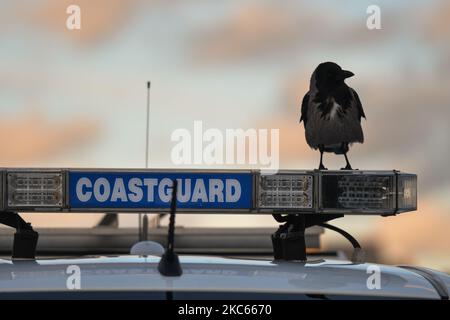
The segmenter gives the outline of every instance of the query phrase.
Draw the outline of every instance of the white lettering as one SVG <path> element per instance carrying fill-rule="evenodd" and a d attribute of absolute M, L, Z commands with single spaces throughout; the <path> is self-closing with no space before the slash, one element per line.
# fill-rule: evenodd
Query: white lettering
<path fill-rule="evenodd" d="M 143 196 L 143 192 L 141 188 L 143 184 L 140 178 L 131 178 L 128 183 L 128 188 L 130 192 L 128 196 L 129 200 L 133 202 L 138 202 L 142 200 Z"/>
<path fill-rule="evenodd" d="M 191 201 L 194 202 L 198 202 L 198 200 L 201 200 L 203 202 L 208 202 L 208 199 L 206 190 L 204 182 L 202 179 L 196 179 Z"/>
<path fill-rule="evenodd" d="M 171 194 L 169 187 L 171 187 L 173 183 L 171 179 L 167 178 L 163 178 L 159 184 L 158 190 L 159 198 L 164 202 L 170 202 L 172 197 Z"/>
<path fill-rule="evenodd" d="M 76 193 L 77 197 L 81 202 L 85 202 L 89 201 L 92 195 L 92 192 L 90 191 L 83 192 L 83 189 L 86 188 L 92 188 L 92 184 L 90 180 L 87 178 L 83 177 L 78 180 L 76 187 Z"/>
<path fill-rule="evenodd" d="M 236 202 L 240 199 L 241 195 L 241 187 L 239 181 L 235 179 L 226 179 L 226 202 Z M 234 194 L 233 192 L 234 189 Z"/>
<path fill-rule="evenodd" d="M 111 201 L 114 202 L 115 202 L 120 199 L 122 202 L 126 202 L 127 200 L 127 196 L 123 179 L 121 178 L 117 178 L 115 181 L 111 197 Z"/>
<path fill-rule="evenodd" d="M 184 188 L 183 187 L 182 179 L 177 179 L 178 183 L 177 200 L 181 203 L 185 203 L 189 201 L 190 200 L 191 192 L 191 179 L 186 179 L 184 184 Z M 183 192 L 183 188 L 184 190 L 184 194 Z"/>
<path fill-rule="evenodd" d="M 97 202 L 125 202 L 129 201 L 135 203 L 142 202 L 147 191 L 147 202 L 153 202 L 157 200 L 167 203 L 171 201 L 173 180 L 170 178 L 164 178 L 160 180 L 156 178 L 142 178 L 134 177 L 129 179 L 118 177 L 113 182 L 104 177 L 100 177 L 93 181 L 86 177 L 80 177 L 76 183 L 75 189 L 76 195 L 79 201 L 84 202 L 91 201 L 92 195 Z M 235 179 L 220 179 L 211 177 L 203 179 L 199 178 L 194 180 L 190 178 L 185 179 L 177 178 L 178 186 L 177 200 L 181 203 L 196 202 L 209 203 L 237 202 L 241 198 L 242 188 L 239 180 Z M 157 193 L 155 200 L 155 192 Z"/>
<path fill-rule="evenodd" d="M 154 200 L 154 189 L 155 187 L 158 183 L 157 179 L 151 178 L 147 178 L 145 179 L 144 180 L 144 184 L 147 188 L 147 201 L 149 202 L 153 202 Z"/>
<path fill-rule="evenodd" d="M 100 178 L 95 181 L 93 190 L 94 192 L 94 196 L 98 202 L 104 202 L 108 200 L 110 193 L 110 185 L 107 179 L 105 178 Z M 103 191 L 100 190 L 103 188 Z"/>
<path fill-rule="evenodd" d="M 209 201 L 211 202 L 215 202 L 217 197 L 217 202 L 224 202 L 224 197 L 223 192 L 224 186 L 222 180 L 218 179 L 210 179 L 209 182 Z"/>

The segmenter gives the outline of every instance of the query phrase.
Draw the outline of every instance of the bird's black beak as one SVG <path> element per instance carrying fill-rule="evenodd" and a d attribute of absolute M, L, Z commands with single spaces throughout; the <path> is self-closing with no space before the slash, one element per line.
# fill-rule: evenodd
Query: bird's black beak
<path fill-rule="evenodd" d="M 355 73 L 350 72 L 352 71 L 342 70 L 341 74 L 340 75 L 341 80 L 343 80 L 347 78 L 349 78 L 355 75 L 353 74 Z"/>

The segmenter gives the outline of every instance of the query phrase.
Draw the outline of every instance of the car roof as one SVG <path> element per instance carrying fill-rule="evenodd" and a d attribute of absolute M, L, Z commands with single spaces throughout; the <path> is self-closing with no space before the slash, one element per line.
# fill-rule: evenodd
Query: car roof
<path fill-rule="evenodd" d="M 347 261 L 323 260 L 300 262 L 253 260 L 208 256 L 191 256 L 183 255 L 179 257 L 183 272 L 180 277 L 164 277 L 157 270 L 160 256 L 146 256 L 89 257 L 62 259 L 45 259 L 21 261 L 0 260 L 0 292 L 39 292 L 68 291 L 66 284 L 71 273 L 67 271 L 69 266 L 79 266 L 82 291 L 177 291 L 277 293 L 335 295 L 395 298 L 425 298 L 436 299 L 440 298 L 433 286 L 420 274 L 403 268 L 378 264 L 358 264 Z M 374 269 L 379 269 L 381 277 L 380 289 L 369 289 L 367 282 Z M 449 277 L 441 273 L 440 277 Z"/>

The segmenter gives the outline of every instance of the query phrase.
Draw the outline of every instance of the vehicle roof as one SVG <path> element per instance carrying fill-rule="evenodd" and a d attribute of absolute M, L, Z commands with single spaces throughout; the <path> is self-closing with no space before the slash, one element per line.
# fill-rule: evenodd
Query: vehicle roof
<path fill-rule="evenodd" d="M 81 291 L 194 291 L 282 293 L 364 296 L 368 297 L 421 298 L 439 299 L 440 298 L 433 286 L 421 275 L 412 271 L 398 267 L 376 264 L 357 264 L 347 261 L 324 260 L 301 262 L 250 260 L 208 256 L 180 256 L 183 273 L 181 277 L 164 277 L 159 273 L 157 268 L 160 258 L 156 256 L 119 256 L 115 257 L 90 257 L 63 259 L 43 259 L 32 261 L 22 261 L 0 260 L 0 292 L 38 292 L 67 291 L 68 265 L 78 265 L 81 271 Z M 371 273 L 367 271 L 369 266 L 379 266 L 381 273 L 381 289 L 368 289 L 367 281 Z M 440 272 L 439 276 L 448 286 L 450 277 Z"/>

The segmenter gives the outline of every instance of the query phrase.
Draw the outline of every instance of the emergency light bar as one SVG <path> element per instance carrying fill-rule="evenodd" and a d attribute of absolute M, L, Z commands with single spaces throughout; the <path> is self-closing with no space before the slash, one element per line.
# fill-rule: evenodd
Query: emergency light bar
<path fill-rule="evenodd" d="M 396 171 L 361 171 L 357 170 L 329 171 L 282 171 L 272 176 L 256 170 L 122 170 L 100 169 L 2 169 L 0 173 L 0 207 L 1 211 L 30 212 L 38 211 L 89 212 L 155 212 L 170 211 L 171 187 L 174 179 L 178 180 L 177 207 L 178 212 L 225 212 L 265 214 L 282 213 L 367 214 L 387 215 L 416 210 L 417 206 L 417 176 Z"/>

